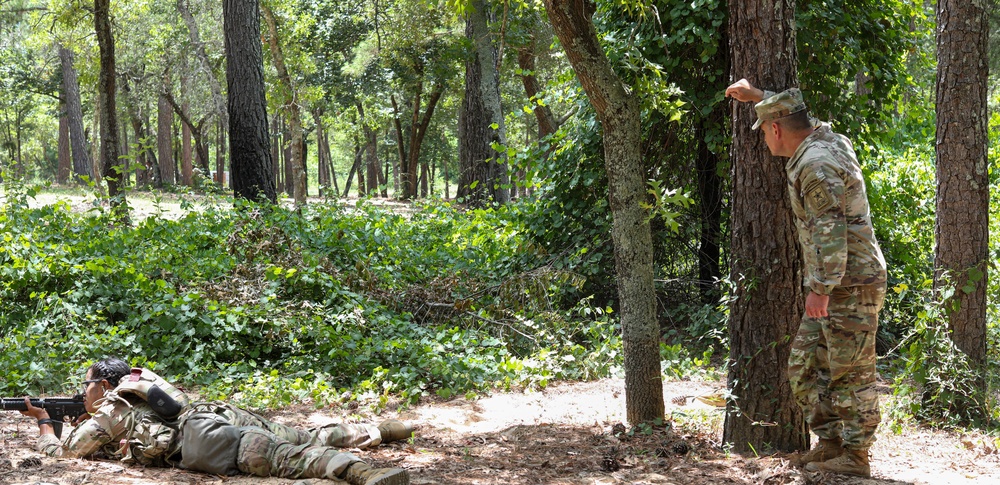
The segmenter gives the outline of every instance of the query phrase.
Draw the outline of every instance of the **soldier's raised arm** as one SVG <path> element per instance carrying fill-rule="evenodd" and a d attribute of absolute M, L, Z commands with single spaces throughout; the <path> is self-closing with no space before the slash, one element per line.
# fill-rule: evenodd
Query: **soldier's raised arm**
<path fill-rule="evenodd" d="M 764 91 L 753 86 L 748 80 L 744 78 L 730 85 L 726 90 L 725 94 L 727 97 L 731 97 L 741 102 L 750 102 L 759 103 L 764 97 Z"/>

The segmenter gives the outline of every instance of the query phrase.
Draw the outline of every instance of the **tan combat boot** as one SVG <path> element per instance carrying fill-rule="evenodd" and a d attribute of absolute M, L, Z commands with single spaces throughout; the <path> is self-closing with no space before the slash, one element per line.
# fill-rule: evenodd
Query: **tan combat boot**
<path fill-rule="evenodd" d="M 346 481 L 351 485 L 409 485 L 409 476 L 406 470 L 399 468 L 374 468 L 362 462 L 356 462 L 348 467 L 342 479 Z"/>
<path fill-rule="evenodd" d="M 812 449 L 798 457 L 796 461 L 797 466 L 804 466 L 809 463 L 826 461 L 837 457 L 843 454 L 845 450 L 842 445 L 842 439 L 839 437 L 832 439 L 821 439 Z"/>
<path fill-rule="evenodd" d="M 382 439 L 382 443 L 386 443 L 411 438 L 413 431 L 413 427 L 410 425 L 397 420 L 387 420 L 377 426 L 381 434 Z"/>
<path fill-rule="evenodd" d="M 814 462 L 807 465 L 806 470 L 814 472 L 820 471 L 833 473 L 853 475 L 867 478 L 871 478 L 868 449 L 845 449 L 845 453 L 835 458 L 821 462 Z"/>

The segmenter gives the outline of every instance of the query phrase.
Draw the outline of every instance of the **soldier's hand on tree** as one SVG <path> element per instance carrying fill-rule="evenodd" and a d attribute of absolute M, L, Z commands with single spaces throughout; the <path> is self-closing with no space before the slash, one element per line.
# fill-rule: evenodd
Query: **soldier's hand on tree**
<path fill-rule="evenodd" d="M 727 97 L 731 97 L 741 102 L 760 102 L 763 98 L 764 92 L 750 84 L 748 80 L 744 78 L 734 83 L 727 88 L 725 94 Z"/>

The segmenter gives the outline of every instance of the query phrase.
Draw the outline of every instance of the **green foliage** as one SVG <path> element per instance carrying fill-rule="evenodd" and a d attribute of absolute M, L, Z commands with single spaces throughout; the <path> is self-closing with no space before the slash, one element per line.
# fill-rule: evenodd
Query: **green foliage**
<path fill-rule="evenodd" d="M 955 290 L 947 287 L 934 299 L 927 295 L 924 309 L 917 313 L 912 331 L 904 343 L 903 359 L 906 366 L 896 379 L 894 394 L 899 400 L 900 409 L 894 410 L 898 420 L 900 414 L 934 424 L 947 426 L 966 425 L 979 422 L 982 416 L 988 416 L 985 396 L 976 384 L 985 382 L 985 378 L 980 371 L 971 366 L 965 354 L 954 345 L 947 327 L 946 311 L 941 301 L 948 301 Z"/>
<path fill-rule="evenodd" d="M 836 129 L 854 140 L 890 139 L 897 136 L 895 104 L 905 97 L 912 98 L 915 90 L 929 80 L 921 79 L 930 66 L 926 56 L 918 48 L 932 31 L 927 18 L 923 3 L 910 0 L 807 0 L 796 5 L 796 42 L 798 48 L 801 86 L 806 95 L 811 112 L 822 119 L 833 122 Z"/>
<path fill-rule="evenodd" d="M 0 394 L 16 394 L 59 391 L 79 374 L 81 365 L 111 353 L 155 365 L 166 375 L 189 384 L 208 384 L 203 393 L 212 398 L 229 396 L 250 407 L 269 407 L 307 399 L 319 405 L 360 399 L 380 407 L 393 398 L 412 403 L 426 395 L 452 396 L 499 388 L 544 387 L 554 380 L 594 378 L 607 375 L 621 366 L 619 330 L 609 310 L 586 299 L 565 303 L 578 292 L 580 276 L 555 266 L 545 253 L 524 248 L 525 218 L 517 207 L 461 213 L 444 203 L 428 204 L 405 217 L 362 203 L 356 207 L 316 204 L 300 212 L 241 204 L 234 209 L 209 207 L 174 221 L 151 216 L 134 227 L 111 226 L 109 214 L 99 208 L 87 214 L 72 213 L 67 204 L 28 208 L 33 189 L 8 188 L 0 216 L 0 300 L 0 346 Z"/>

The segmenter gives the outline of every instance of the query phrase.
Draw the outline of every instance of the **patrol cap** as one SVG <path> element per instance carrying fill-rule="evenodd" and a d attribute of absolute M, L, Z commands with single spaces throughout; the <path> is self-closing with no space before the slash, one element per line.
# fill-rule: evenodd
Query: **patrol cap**
<path fill-rule="evenodd" d="M 758 118 L 752 128 L 754 130 L 758 129 L 762 123 L 773 120 L 785 117 L 801 111 L 806 110 L 801 91 L 797 88 L 790 88 L 767 98 L 756 104 L 755 108 Z"/>

